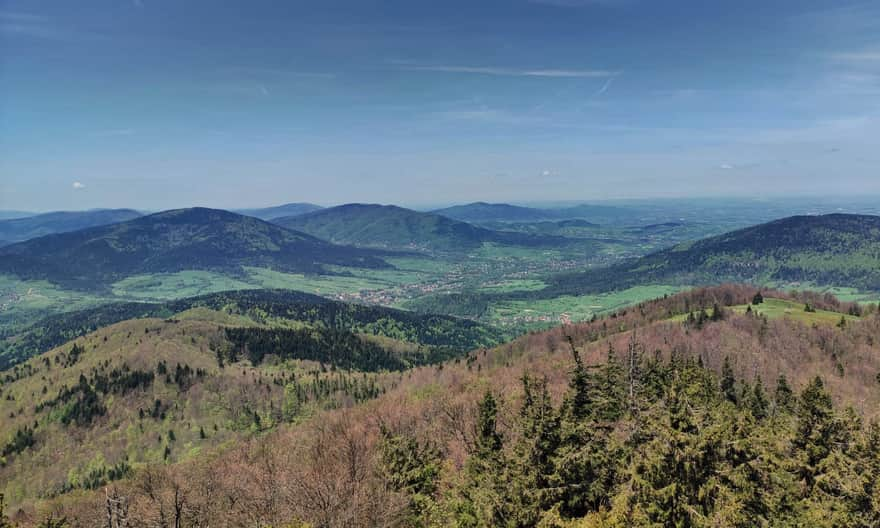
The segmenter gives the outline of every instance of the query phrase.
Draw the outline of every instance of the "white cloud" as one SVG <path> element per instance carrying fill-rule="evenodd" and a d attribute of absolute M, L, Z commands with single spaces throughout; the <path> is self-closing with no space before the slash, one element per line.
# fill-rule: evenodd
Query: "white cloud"
<path fill-rule="evenodd" d="M 458 73 L 497 76 L 509 76 L 555 78 L 598 78 L 613 77 L 620 72 L 605 70 L 580 70 L 558 69 L 518 69 L 495 67 L 482 67 L 451 65 L 426 65 L 424 66 L 411 66 L 404 68 L 409 70 L 448 73 Z"/>
<path fill-rule="evenodd" d="M 718 167 L 721 169 L 726 170 L 730 170 L 734 168 L 734 166 L 730 164 L 722 164 Z"/>
<path fill-rule="evenodd" d="M 74 181 L 72 185 L 73 189 L 77 190 L 81 190 L 85 188 L 86 187 L 85 184 L 82 183 L 78 181 Z"/>
<path fill-rule="evenodd" d="M 835 60 L 849 62 L 876 62 L 880 61 L 880 50 L 874 49 L 869 49 L 867 50 L 842 52 L 831 54 L 830 57 Z"/>

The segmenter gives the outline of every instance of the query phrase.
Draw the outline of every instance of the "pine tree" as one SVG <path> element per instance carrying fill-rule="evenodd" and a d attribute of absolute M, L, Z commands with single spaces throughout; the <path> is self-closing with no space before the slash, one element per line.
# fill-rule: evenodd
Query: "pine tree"
<path fill-rule="evenodd" d="M 751 304 L 754 305 L 758 305 L 763 303 L 764 302 L 764 298 L 761 292 L 759 290 L 753 297 Z"/>
<path fill-rule="evenodd" d="M 714 303 L 712 312 L 711 317 L 711 321 L 716 322 L 720 321 L 724 319 L 724 313 L 722 308 L 717 304 L 719 303 Z"/>
<path fill-rule="evenodd" d="M 714 502 L 711 479 L 714 472 L 714 465 L 718 458 L 716 438 L 702 431 L 679 382 L 675 382 L 669 390 L 664 403 L 665 414 L 656 425 L 657 436 L 645 447 L 645 452 L 634 458 L 634 485 L 639 508 L 650 521 L 649 526 L 688 527 L 705 525 L 706 515 Z"/>
<path fill-rule="evenodd" d="M 570 398 L 568 402 L 568 411 L 574 420 L 583 420 L 590 414 L 590 388 L 589 373 L 584 365 L 580 355 L 574 345 L 571 337 L 567 336 L 573 359 L 575 365 L 569 382 L 570 394 Z"/>
<path fill-rule="evenodd" d="M 733 403 L 737 403 L 736 385 L 736 381 L 732 367 L 730 363 L 729 357 L 725 356 L 722 368 L 722 378 L 721 376 L 720 386 L 722 394 L 727 400 Z"/>
<path fill-rule="evenodd" d="M 546 379 L 538 381 L 531 379 L 527 374 L 522 377 L 524 400 L 519 419 L 520 435 L 514 451 L 515 456 L 508 475 L 511 488 L 511 497 L 514 503 L 509 524 L 517 526 L 534 526 L 538 521 L 541 512 L 550 508 L 557 499 L 554 458 L 560 445 L 560 422 L 548 391 Z"/>
<path fill-rule="evenodd" d="M 795 400 L 793 391 L 790 387 L 784 374 L 780 374 L 777 381 L 774 398 L 777 408 L 786 411 L 793 411 Z"/>
<path fill-rule="evenodd" d="M 435 508 L 434 496 L 441 467 L 441 452 L 430 444 L 423 445 L 416 439 L 408 435 L 394 434 L 383 425 L 380 428 L 381 439 L 380 448 L 380 469 L 387 485 L 395 491 L 405 493 L 409 498 L 409 515 L 407 521 L 408 526 L 427 526 L 431 511 Z"/>
<path fill-rule="evenodd" d="M 769 404 L 765 394 L 762 381 L 760 377 L 758 377 L 750 393 L 749 404 L 749 408 L 752 414 L 756 419 L 761 420 L 767 417 Z"/>
<path fill-rule="evenodd" d="M 486 391 L 483 399 L 480 403 L 478 409 L 478 418 L 476 426 L 475 445 L 475 450 L 478 455 L 487 457 L 500 451 L 502 447 L 502 437 L 497 431 L 497 403 L 491 391 Z"/>
<path fill-rule="evenodd" d="M 804 481 L 807 490 L 812 490 L 817 474 L 821 471 L 820 464 L 831 452 L 840 437 L 842 427 L 835 418 L 830 394 L 825 389 L 821 378 L 817 376 L 803 391 L 798 402 L 798 420 L 796 433 L 792 443 L 797 465 L 796 472 Z"/>

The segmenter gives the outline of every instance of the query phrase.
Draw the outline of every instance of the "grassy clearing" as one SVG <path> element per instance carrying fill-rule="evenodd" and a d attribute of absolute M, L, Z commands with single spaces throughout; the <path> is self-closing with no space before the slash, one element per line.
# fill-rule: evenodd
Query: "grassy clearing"
<path fill-rule="evenodd" d="M 341 293 L 354 293 L 360 291 L 386 287 L 388 283 L 375 279 L 361 277 L 341 276 L 309 275 L 280 272 L 264 268 L 246 268 L 253 287 L 287 289 L 296 290 L 321 295 L 331 295 Z"/>
<path fill-rule="evenodd" d="M 98 296 L 80 292 L 62 289 L 46 281 L 24 281 L 13 277 L 0 275 L 0 329 L 11 329 L 32 323 L 39 317 L 48 312 L 56 313 L 87 308 L 99 304 L 105 300 Z"/>
<path fill-rule="evenodd" d="M 567 256 L 561 251 L 552 249 L 538 248 L 530 248 L 514 246 L 504 246 L 492 243 L 484 243 L 481 247 L 473 251 L 468 255 L 473 258 L 492 260 L 497 259 L 516 259 L 532 261 L 543 261 L 553 259 L 559 259 Z"/>
<path fill-rule="evenodd" d="M 138 275 L 126 278 L 113 284 L 112 290 L 115 295 L 125 298 L 169 300 L 229 290 L 252 289 L 259 287 L 250 283 L 218 273 L 208 271 L 188 270 L 174 273 L 150 274 Z"/>
<path fill-rule="evenodd" d="M 838 324 L 842 317 L 849 321 L 855 321 L 859 319 L 858 317 L 842 314 L 835 312 L 820 310 L 813 312 L 806 312 L 804 304 L 785 300 L 770 298 L 765 298 L 764 303 L 752 307 L 753 311 L 766 316 L 771 319 L 783 317 L 789 318 L 809 325 L 814 324 Z M 745 313 L 747 309 L 747 305 L 742 305 L 730 308 L 737 313 Z"/>
<path fill-rule="evenodd" d="M 806 312 L 804 304 L 776 298 L 765 298 L 763 304 L 751 307 L 754 313 L 765 316 L 769 319 L 788 318 L 809 325 L 829 325 L 838 324 L 842 317 L 849 321 L 857 321 L 859 317 L 823 310 L 817 310 L 813 312 Z M 735 313 L 742 314 L 746 313 L 749 305 L 738 305 L 727 308 Z M 687 314 L 672 317 L 670 321 L 681 322 L 687 320 Z"/>
<path fill-rule="evenodd" d="M 880 302 L 880 293 L 874 292 L 867 292 L 861 291 L 855 288 L 839 287 L 831 287 L 829 288 L 817 288 L 815 291 L 832 294 L 840 300 L 846 302 L 858 302 L 863 304 Z"/>
<path fill-rule="evenodd" d="M 623 308 L 647 300 L 678 292 L 685 288 L 677 286 L 654 285 L 652 286 L 641 286 L 615 292 L 584 296 L 563 296 L 552 299 L 519 301 L 503 301 L 494 303 L 490 308 L 489 322 L 504 326 L 523 326 L 527 328 L 539 328 L 558 324 L 567 319 L 573 322 L 588 320 L 594 316 Z"/>
<path fill-rule="evenodd" d="M 535 279 L 515 279 L 513 280 L 505 280 L 486 284 L 478 288 L 478 291 L 489 293 L 505 293 L 515 291 L 533 291 L 542 289 L 547 286 L 545 282 Z"/>

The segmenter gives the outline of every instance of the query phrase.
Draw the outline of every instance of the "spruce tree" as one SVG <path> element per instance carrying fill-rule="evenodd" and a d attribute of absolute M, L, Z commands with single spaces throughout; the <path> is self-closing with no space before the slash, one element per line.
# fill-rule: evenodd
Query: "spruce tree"
<path fill-rule="evenodd" d="M 791 411 L 794 407 L 794 394 L 784 374 L 780 374 L 777 381 L 774 397 L 777 408 L 786 411 Z"/>
<path fill-rule="evenodd" d="M 827 458 L 840 438 L 842 430 L 841 425 L 834 415 L 831 396 L 825 389 L 821 378 L 817 376 L 812 381 L 804 390 L 799 399 L 797 416 L 798 420 L 796 433 L 792 443 L 797 466 L 795 471 L 803 479 L 807 490 L 812 490 L 817 475 L 821 470 L 820 464 Z"/>
<path fill-rule="evenodd" d="M 759 376 L 752 388 L 749 400 L 749 408 L 752 414 L 756 419 L 761 420 L 767 417 L 769 404 L 765 394 L 762 381 Z"/>
<path fill-rule="evenodd" d="M 732 367 L 730 363 L 729 357 L 725 356 L 722 368 L 722 375 L 720 383 L 721 392 L 725 399 L 733 403 L 737 403 L 736 385 L 736 381 Z"/>

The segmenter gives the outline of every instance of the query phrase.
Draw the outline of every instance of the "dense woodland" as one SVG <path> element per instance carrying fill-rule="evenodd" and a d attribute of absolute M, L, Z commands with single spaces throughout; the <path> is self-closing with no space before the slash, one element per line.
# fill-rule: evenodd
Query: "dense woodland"
<path fill-rule="evenodd" d="M 202 307 L 243 315 L 262 323 L 271 323 L 277 320 L 295 321 L 323 326 L 327 328 L 380 336 L 463 352 L 475 348 L 495 345 L 502 341 L 504 335 L 499 330 L 467 320 L 446 316 L 415 313 L 383 307 L 344 303 L 305 293 L 285 290 L 245 290 L 230 292 L 224 292 L 163 303 L 113 303 L 90 309 L 49 316 L 0 344 L 0 370 L 6 369 L 33 356 L 105 326 L 129 319 L 148 317 L 168 318 L 173 314 L 197 307 Z"/>
<path fill-rule="evenodd" d="M 847 286 L 869 291 L 880 291 L 880 216 L 831 214 L 822 216 L 795 216 L 693 242 L 689 242 L 630 261 L 595 270 L 561 275 L 555 278 L 547 289 L 520 295 L 533 298 L 551 298 L 559 294 L 593 293 L 651 283 L 714 284 L 728 281 L 757 283 L 778 282 Z"/>
<path fill-rule="evenodd" d="M 407 370 L 392 387 L 372 392 L 366 387 L 346 389 L 361 395 L 350 406 L 324 411 L 293 427 L 281 424 L 239 445 L 172 465 L 139 465 L 98 490 L 77 492 L 8 513 L 28 527 L 50 518 L 74 526 L 209 526 L 646 526 L 877 526 L 879 512 L 878 459 L 880 404 L 880 317 L 875 306 L 864 308 L 859 319 L 844 325 L 807 325 L 788 319 L 769 320 L 760 314 L 760 297 L 784 294 L 736 286 L 702 289 L 642 304 L 596 321 L 533 333 L 492 350 L 478 350 L 463 360 Z M 788 294 L 807 305 L 849 313 L 854 308 L 827 295 Z M 308 376 L 291 385 L 279 379 L 294 407 L 309 383 Z M 19 447 L 40 439 L 40 428 L 15 435 Z M 753 313 L 735 314 L 726 306 L 756 302 Z M 670 315 L 704 313 L 706 318 L 672 322 Z"/>

